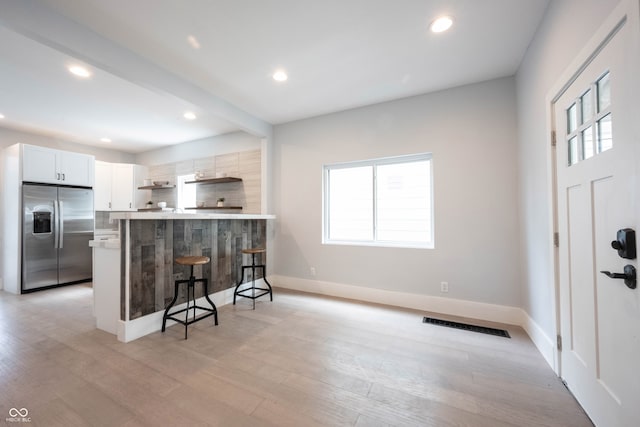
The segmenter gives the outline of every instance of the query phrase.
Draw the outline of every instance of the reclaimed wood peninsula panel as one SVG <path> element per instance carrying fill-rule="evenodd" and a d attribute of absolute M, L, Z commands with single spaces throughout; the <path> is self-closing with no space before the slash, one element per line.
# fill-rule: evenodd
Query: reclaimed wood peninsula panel
<path fill-rule="evenodd" d="M 251 247 L 266 247 L 266 219 L 158 219 L 156 220 L 130 220 L 130 268 L 129 273 L 130 287 L 129 316 L 130 320 L 165 309 L 173 297 L 175 280 L 188 279 L 190 270 L 189 266 L 180 266 L 174 262 L 175 258 L 188 255 L 199 255 L 211 257 L 211 263 L 193 268 L 195 277 L 208 277 L 210 294 L 234 287 L 239 279 L 243 256 L 241 249 Z M 186 286 L 182 286 L 179 294 L 178 303 L 186 302 Z M 196 284 L 196 297 L 203 296 L 202 285 Z M 257 263 L 266 264 L 266 253 L 257 257 Z M 121 317 L 124 321 L 124 299 L 122 299 Z M 250 257 L 245 255 L 244 263 L 250 264 Z"/>

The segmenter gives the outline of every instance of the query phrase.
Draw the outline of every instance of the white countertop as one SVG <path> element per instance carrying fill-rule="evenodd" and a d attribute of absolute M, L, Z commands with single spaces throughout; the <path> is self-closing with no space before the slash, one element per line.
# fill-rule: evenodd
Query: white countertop
<path fill-rule="evenodd" d="M 272 214 L 232 214 L 210 213 L 186 213 L 164 212 L 158 211 L 156 212 L 115 212 L 110 214 L 110 219 L 125 220 L 155 220 L 159 219 L 172 220 L 205 219 L 238 219 L 242 220 L 251 219 L 274 219 L 277 217 Z"/>

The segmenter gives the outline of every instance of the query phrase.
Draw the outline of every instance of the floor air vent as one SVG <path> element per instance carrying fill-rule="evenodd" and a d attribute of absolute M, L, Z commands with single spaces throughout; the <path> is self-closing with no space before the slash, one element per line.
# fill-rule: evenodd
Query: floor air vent
<path fill-rule="evenodd" d="M 508 331 L 500 329 L 491 328 L 456 322 L 427 317 L 423 317 L 423 323 L 427 323 L 442 326 L 458 329 L 481 333 L 497 336 L 508 338 L 510 338 Z"/>

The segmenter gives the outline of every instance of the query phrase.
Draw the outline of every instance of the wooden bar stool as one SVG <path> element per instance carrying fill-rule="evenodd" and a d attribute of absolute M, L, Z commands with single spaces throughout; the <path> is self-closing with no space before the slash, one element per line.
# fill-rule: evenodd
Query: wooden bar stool
<path fill-rule="evenodd" d="M 162 332 L 165 332 L 166 320 L 170 319 L 182 324 L 185 326 L 185 341 L 187 338 L 187 333 L 188 325 L 196 322 L 213 315 L 215 320 L 215 325 L 218 325 L 217 309 L 214 303 L 210 299 L 208 293 L 208 278 L 203 278 L 195 279 L 193 269 L 195 265 L 202 265 L 210 262 L 210 258 L 203 256 L 185 256 L 174 259 L 177 264 L 190 266 L 190 275 L 189 279 L 179 280 L 175 280 L 174 296 L 171 302 L 164 312 L 162 327 Z M 181 284 L 187 284 L 187 307 L 183 309 L 175 311 L 171 313 L 169 312 L 176 302 L 178 297 L 179 288 Z M 206 300 L 211 306 L 211 308 L 198 306 L 196 305 L 195 292 L 195 282 L 203 282 L 204 296 Z M 184 320 L 179 319 L 174 316 L 185 311 L 185 316 Z M 196 316 L 196 308 L 206 312 L 204 315 Z M 189 321 L 188 314 L 190 308 L 193 308 L 193 318 Z M 190 307 L 191 298 L 194 306 Z"/>
<path fill-rule="evenodd" d="M 251 248 L 242 250 L 242 254 L 250 254 L 252 257 L 252 264 L 242 266 L 241 278 L 236 287 L 234 293 L 233 304 L 236 305 L 236 296 L 253 299 L 253 308 L 255 311 L 255 299 L 268 294 L 270 295 L 270 300 L 273 301 L 272 288 L 266 278 L 266 268 L 265 264 L 256 265 L 255 260 L 256 254 L 261 254 L 267 252 L 262 248 Z M 252 269 L 252 286 L 239 291 L 239 288 L 243 283 L 246 269 Z M 255 287 L 256 273 L 256 269 L 262 269 L 263 279 L 268 288 Z M 256 295 L 256 290 L 260 292 Z M 247 295 L 248 291 L 251 295 Z"/>

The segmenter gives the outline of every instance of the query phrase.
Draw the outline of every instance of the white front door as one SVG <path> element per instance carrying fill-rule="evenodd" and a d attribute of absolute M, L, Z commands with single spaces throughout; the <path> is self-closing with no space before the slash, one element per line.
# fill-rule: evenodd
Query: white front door
<path fill-rule="evenodd" d="M 623 280 L 606 277 L 601 271 L 621 273 L 626 265 L 637 267 L 637 259 L 622 259 L 611 245 L 618 229 L 629 228 L 637 230 L 640 224 L 638 167 L 640 159 L 640 150 L 637 87 L 639 79 L 634 25 L 638 25 L 635 18 L 620 21 L 618 31 L 604 39 L 604 45 L 554 104 L 556 145 L 557 195 L 559 244 L 558 255 L 560 326 L 563 347 L 560 356 L 561 377 L 597 426 L 608 427 L 640 426 L 640 289 L 630 289 Z"/>

